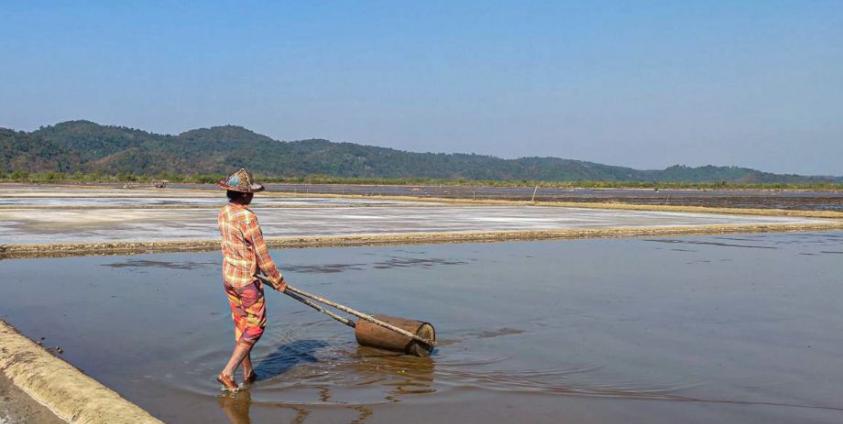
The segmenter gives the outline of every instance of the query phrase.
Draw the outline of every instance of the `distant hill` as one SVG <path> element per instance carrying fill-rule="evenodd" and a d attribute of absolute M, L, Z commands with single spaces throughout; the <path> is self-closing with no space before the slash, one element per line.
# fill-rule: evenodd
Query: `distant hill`
<path fill-rule="evenodd" d="M 317 139 L 286 142 L 275 140 L 238 126 L 224 126 L 191 130 L 177 135 L 163 135 L 130 128 L 100 125 L 89 121 L 68 121 L 29 132 L 0 128 L 0 173 L 48 171 L 146 175 L 175 174 L 224 174 L 239 166 L 245 166 L 258 174 L 276 177 L 291 177 L 317 174 L 338 177 L 384 178 L 418 178 L 496 180 L 582 181 L 677 182 L 801 183 L 820 182 L 843 182 L 841 177 L 807 176 L 774 174 L 746 168 L 713 166 L 689 167 L 679 165 L 660 170 L 642 170 L 553 157 L 529 157 L 509 160 L 484 155 L 466 154 L 418 153 L 350 143 L 338 143 Z"/>

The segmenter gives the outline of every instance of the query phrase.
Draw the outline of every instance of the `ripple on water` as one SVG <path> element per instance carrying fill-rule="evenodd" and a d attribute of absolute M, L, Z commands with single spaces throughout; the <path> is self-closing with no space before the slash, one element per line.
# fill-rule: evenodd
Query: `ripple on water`
<path fill-rule="evenodd" d="M 273 342 L 260 344 L 252 356 L 259 379 L 249 390 L 249 402 L 258 405 L 292 407 L 317 407 L 374 405 L 408 400 L 415 396 L 481 390 L 500 392 L 629 398 L 672 399 L 675 392 L 696 385 L 687 383 L 663 385 L 656 387 L 642 387 L 631 384 L 594 384 L 594 379 L 581 376 L 599 371 L 604 367 L 593 364 L 569 364 L 563 367 L 549 368 L 500 370 L 511 358 L 504 356 L 484 356 L 475 352 L 469 354 L 450 348 L 445 355 L 438 350 L 430 357 L 424 358 L 397 354 L 359 346 L 343 331 L 331 331 L 336 325 L 328 320 L 300 322 L 292 331 L 289 326 L 269 327 L 263 338 Z M 179 391 L 210 399 L 221 396 L 220 388 L 213 378 L 229 353 L 226 346 L 204 342 L 204 348 L 187 353 L 182 360 L 191 368 L 184 378 L 165 379 L 164 383 Z M 465 332 L 468 338 L 450 340 L 456 346 L 467 340 L 521 334 L 522 330 L 502 328 L 498 329 L 478 329 Z M 318 339 L 304 337 L 312 333 L 319 334 Z"/>

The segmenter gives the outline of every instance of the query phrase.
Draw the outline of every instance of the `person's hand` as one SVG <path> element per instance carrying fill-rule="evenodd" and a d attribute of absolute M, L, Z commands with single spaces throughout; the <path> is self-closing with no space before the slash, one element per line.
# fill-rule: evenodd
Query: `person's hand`
<path fill-rule="evenodd" d="M 283 277 L 280 280 L 274 284 L 274 289 L 282 293 L 286 290 L 287 285 L 286 282 Z"/>

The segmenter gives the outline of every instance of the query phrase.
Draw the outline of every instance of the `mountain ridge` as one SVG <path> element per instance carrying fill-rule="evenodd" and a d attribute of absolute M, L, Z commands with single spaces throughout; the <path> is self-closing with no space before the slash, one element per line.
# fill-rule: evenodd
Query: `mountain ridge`
<path fill-rule="evenodd" d="M 358 178 L 414 178 L 492 180 L 658 182 L 689 182 L 790 183 L 843 182 L 843 177 L 776 174 L 743 167 L 709 165 L 698 167 L 674 165 L 661 170 L 644 170 L 555 157 L 526 157 L 507 159 L 471 153 L 421 153 L 376 146 L 316 139 L 289 141 L 276 140 L 240 126 L 226 125 L 193 129 L 177 134 L 158 134 L 130 127 L 102 125 L 86 120 L 61 122 L 29 132 L 0 128 L 0 173 L 25 172 L 94 172 L 110 174 L 223 174 L 244 165 L 258 174 L 275 177 L 289 177 L 311 175 Z"/>

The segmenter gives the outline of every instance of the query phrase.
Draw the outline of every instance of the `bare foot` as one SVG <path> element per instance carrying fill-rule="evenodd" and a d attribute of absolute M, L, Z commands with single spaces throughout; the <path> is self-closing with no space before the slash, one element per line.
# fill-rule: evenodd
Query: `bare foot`
<path fill-rule="evenodd" d="M 251 370 L 247 372 L 244 369 L 244 383 L 249 384 L 255 382 L 257 378 L 256 373 L 252 370 Z"/>
<path fill-rule="evenodd" d="M 231 391 L 235 391 L 239 388 L 232 376 L 227 376 L 221 373 L 216 378 L 217 381 L 223 385 L 226 390 Z"/>

